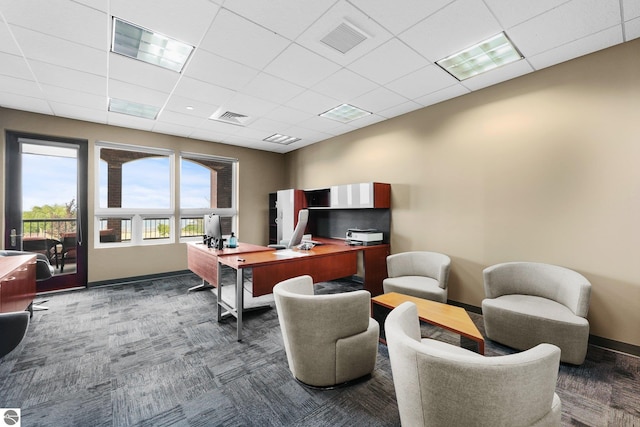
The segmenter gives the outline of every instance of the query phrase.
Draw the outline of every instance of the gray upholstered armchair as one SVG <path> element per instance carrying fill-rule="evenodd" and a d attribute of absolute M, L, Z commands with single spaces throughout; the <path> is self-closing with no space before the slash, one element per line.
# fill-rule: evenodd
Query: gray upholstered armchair
<path fill-rule="evenodd" d="M 451 259 L 446 255 L 434 252 L 420 251 L 413 251 L 395 254 L 387 257 L 388 278 L 383 280 L 383 289 L 385 293 L 394 292 L 439 302 L 446 303 L 448 292 L 447 288 Z"/>
<path fill-rule="evenodd" d="M 555 391 L 559 365 L 560 349 L 550 344 L 542 344 L 524 352 L 502 356 L 486 357 L 459 347 L 430 339 L 421 339 L 419 322 L 415 303 L 405 302 L 393 310 L 386 319 L 385 330 L 401 423 L 404 427 L 421 426 L 471 426 L 475 427 L 520 426 L 561 426 L 561 402 Z"/>
<path fill-rule="evenodd" d="M 1 358 L 15 349 L 21 342 L 25 336 L 29 324 L 30 314 L 28 311 L 22 311 L 20 312 L 16 312 L 0 313 L 0 358 Z"/>
<path fill-rule="evenodd" d="M 369 375 L 375 367 L 379 335 L 379 325 L 370 315 L 370 293 L 364 290 L 328 295 L 315 295 L 311 276 L 300 276 L 278 283 L 273 290 L 280 325 L 289 366 L 295 378 L 304 384 L 316 387 L 330 387 L 343 384 Z"/>
<path fill-rule="evenodd" d="M 525 350 L 543 342 L 554 344 L 561 348 L 561 361 L 578 365 L 583 363 L 587 352 L 589 332 L 589 323 L 586 318 L 590 301 L 591 284 L 584 276 L 572 270 L 562 267 L 548 264 L 528 262 L 510 262 L 495 265 L 484 269 L 484 286 L 486 298 L 482 302 L 482 307 L 486 336 L 490 339 L 519 350 Z"/>

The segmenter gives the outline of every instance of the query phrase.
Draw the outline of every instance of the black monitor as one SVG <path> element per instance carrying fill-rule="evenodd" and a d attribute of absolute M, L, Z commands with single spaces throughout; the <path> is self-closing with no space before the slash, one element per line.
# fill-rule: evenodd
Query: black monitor
<path fill-rule="evenodd" d="M 204 240 L 206 244 L 210 247 L 214 247 L 220 249 L 223 247 L 223 243 L 222 230 L 221 225 L 220 216 L 216 214 L 208 214 L 204 216 Z"/>

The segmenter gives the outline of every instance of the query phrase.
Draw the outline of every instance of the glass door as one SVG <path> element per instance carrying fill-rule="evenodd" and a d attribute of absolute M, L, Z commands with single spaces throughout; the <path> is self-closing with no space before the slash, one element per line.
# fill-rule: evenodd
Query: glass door
<path fill-rule="evenodd" d="M 82 141 L 22 134 L 7 132 L 6 145 L 6 176 L 5 189 L 6 199 L 5 248 L 44 254 L 54 268 L 54 275 L 50 279 L 37 281 L 37 292 L 43 292 L 85 286 L 87 281 L 86 256 L 86 246 L 87 142 Z"/>

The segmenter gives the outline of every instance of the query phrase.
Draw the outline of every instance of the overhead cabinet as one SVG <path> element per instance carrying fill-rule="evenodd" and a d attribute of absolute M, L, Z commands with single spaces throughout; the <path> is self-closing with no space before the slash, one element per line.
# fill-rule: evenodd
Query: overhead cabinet
<path fill-rule="evenodd" d="M 330 187 L 330 208 L 352 209 L 367 208 L 390 208 L 390 185 L 381 183 L 368 182 L 368 183 L 351 184 L 335 186 Z"/>

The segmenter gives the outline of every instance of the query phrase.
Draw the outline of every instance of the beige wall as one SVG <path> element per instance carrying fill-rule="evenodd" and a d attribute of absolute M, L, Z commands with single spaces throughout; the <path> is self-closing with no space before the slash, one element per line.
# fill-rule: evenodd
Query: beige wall
<path fill-rule="evenodd" d="M 88 212 L 89 218 L 93 218 L 95 198 L 95 179 L 94 145 L 97 140 L 156 147 L 235 158 L 239 158 L 239 236 L 242 241 L 265 245 L 268 241 L 268 193 L 286 187 L 285 160 L 283 155 L 227 145 L 90 123 L 0 108 L 0 129 L 1 133 L 0 168 L 3 184 L 0 189 L 0 210 L 4 219 L 4 158 L 5 130 L 9 130 L 55 136 L 85 139 L 89 141 L 89 153 Z M 187 269 L 185 244 L 177 244 L 124 248 L 93 248 L 93 233 L 90 227 L 88 253 L 88 283 L 114 279 L 177 271 Z M 0 227 L 4 237 L 4 220 Z"/>
<path fill-rule="evenodd" d="M 297 188 L 315 188 L 337 184 L 373 181 L 392 183 L 392 253 L 413 250 L 441 251 L 453 257 L 449 299 L 480 307 L 483 296 L 482 269 L 495 263 L 518 260 L 546 262 L 566 266 L 582 273 L 594 284 L 589 314 L 592 335 L 640 346 L 640 129 L 640 39 L 587 56 L 301 149 L 287 155 L 290 186 Z"/>

